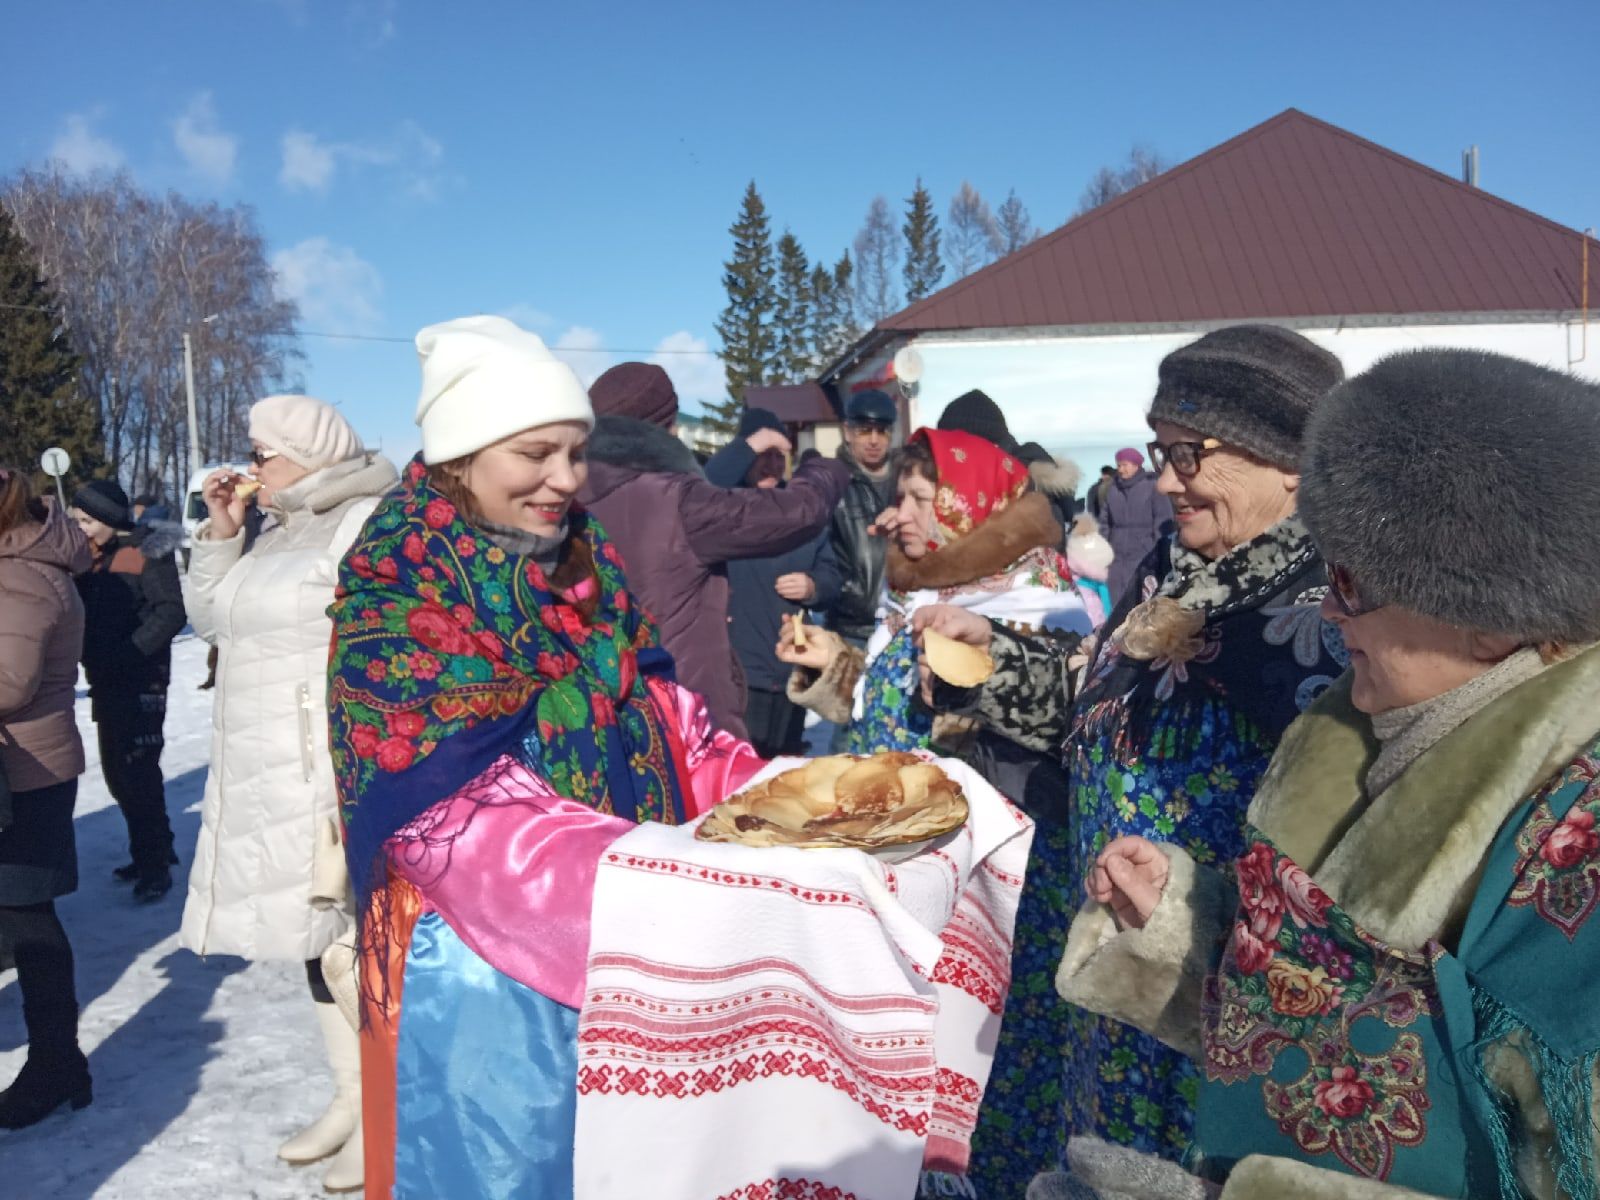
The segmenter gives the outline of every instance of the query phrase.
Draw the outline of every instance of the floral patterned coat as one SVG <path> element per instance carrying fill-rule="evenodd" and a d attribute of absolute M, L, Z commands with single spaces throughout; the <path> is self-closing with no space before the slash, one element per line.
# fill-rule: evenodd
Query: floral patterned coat
<path fill-rule="evenodd" d="M 995 675 L 975 699 L 975 711 L 988 728 L 1031 748 L 1063 752 L 1069 779 L 1063 823 L 1040 825 L 1035 841 L 1059 842 L 1064 866 L 1044 887 L 1033 879 L 1018 920 L 1017 961 L 1002 1040 L 975 1142 L 975 1158 L 1007 1164 L 988 1191 L 1002 1196 L 1062 1162 L 1068 1135 L 1091 1135 L 1175 1160 L 1183 1155 L 1192 1134 L 1197 1075 L 1187 1059 L 1133 1028 L 1065 1005 L 1052 982 L 1087 867 L 1109 839 L 1132 833 L 1178 843 L 1202 863 L 1228 863 L 1242 851 L 1245 809 L 1285 727 L 1342 671 L 1343 646 L 1318 612 L 1326 575 L 1302 525 L 1292 518 L 1212 563 L 1164 540 L 1141 565 L 1131 589 L 1105 626 L 1104 640 L 1080 692 L 1073 694 L 1070 644 L 994 630 Z"/>
<path fill-rule="evenodd" d="M 1596 1195 L 1594 1088 L 1600 1055 L 1600 920 L 1600 650 L 1592 647 L 1512 689 L 1445 737 L 1374 798 L 1364 784 L 1379 747 L 1342 679 L 1288 733 L 1250 809 L 1246 840 L 1232 879 L 1168 845 L 1173 870 L 1160 904 L 1143 930 L 1114 933 L 1108 912 L 1091 904 L 1074 923 L 1058 982 L 1068 999 L 1130 1022 L 1199 1059 L 1202 1081 L 1192 1166 L 1224 1186 L 1224 1200 L 1289 1195 L 1345 1200 L 1410 1195 L 1549 1198 Z"/>

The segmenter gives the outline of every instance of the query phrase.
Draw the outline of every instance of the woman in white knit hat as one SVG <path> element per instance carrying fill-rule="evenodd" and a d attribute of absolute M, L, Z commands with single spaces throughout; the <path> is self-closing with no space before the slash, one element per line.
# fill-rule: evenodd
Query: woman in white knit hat
<path fill-rule="evenodd" d="M 324 1115 L 282 1145 L 279 1157 L 298 1165 L 334 1156 L 324 1180 L 330 1190 L 353 1191 L 362 1187 L 359 1059 L 356 1032 L 336 1006 L 321 967 L 321 955 L 352 926 L 350 902 L 340 866 L 336 798 L 326 732 L 325 682 L 336 564 L 398 472 L 388 460 L 364 450 L 359 435 L 334 407 L 307 396 L 281 395 L 260 400 L 250 411 L 251 462 L 249 477 L 218 470 L 202 486 L 209 517 L 195 532 L 190 570 L 189 615 L 196 630 L 219 649 L 211 763 L 182 927 L 182 944 L 195 952 L 304 963 L 337 1088 Z"/>
<path fill-rule="evenodd" d="M 574 501 L 587 475 L 585 453 L 594 418 L 584 388 L 537 338 L 499 317 L 473 317 L 428 327 L 420 333 L 422 452 L 373 515 L 341 567 L 329 692 L 331 747 L 345 821 L 346 849 L 361 913 L 364 1091 L 369 1196 L 571 1196 L 577 1067 L 576 1029 L 587 955 L 590 894 L 601 851 L 639 821 L 679 822 L 732 793 L 760 764 L 750 747 L 712 729 L 700 698 L 677 687 L 655 629 L 629 593 L 620 558 L 598 523 Z"/>

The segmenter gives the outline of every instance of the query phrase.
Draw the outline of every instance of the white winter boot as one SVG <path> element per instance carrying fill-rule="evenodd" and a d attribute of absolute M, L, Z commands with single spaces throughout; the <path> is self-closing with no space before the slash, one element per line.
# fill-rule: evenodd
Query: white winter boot
<path fill-rule="evenodd" d="M 352 1193 L 362 1191 L 364 1184 L 364 1148 L 363 1133 L 358 1103 L 355 1128 L 344 1145 L 332 1159 L 323 1178 L 323 1185 L 326 1191 L 332 1193 Z"/>
<path fill-rule="evenodd" d="M 284 1143 L 278 1150 L 279 1158 L 292 1165 L 305 1165 L 338 1154 L 334 1169 L 347 1157 L 341 1151 L 354 1142 L 352 1153 L 357 1187 L 361 1185 L 360 1092 L 359 1037 L 334 1003 L 315 1003 L 314 1007 L 323 1036 L 335 1084 L 336 1091 L 325 1112 L 307 1128 Z"/>

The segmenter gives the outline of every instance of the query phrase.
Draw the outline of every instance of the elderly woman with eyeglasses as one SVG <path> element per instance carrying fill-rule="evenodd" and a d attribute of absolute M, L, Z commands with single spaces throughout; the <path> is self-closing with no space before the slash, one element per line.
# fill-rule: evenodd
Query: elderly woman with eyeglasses
<path fill-rule="evenodd" d="M 1593 549 L 1600 516 L 1600 390 L 1571 376 L 1483 351 L 1421 350 L 1389 357 L 1332 393 L 1311 421 L 1304 460 L 1303 516 L 1330 565 L 1324 615 L 1343 631 L 1351 667 L 1286 734 L 1249 808 L 1246 841 L 1228 873 L 1202 863 L 1171 837 L 1121 837 L 1102 850 L 1088 882 L 1090 903 L 1074 922 L 1058 983 L 1070 999 L 1137 1024 L 1198 1059 L 1202 1078 L 1191 1167 L 1227 1200 L 1375 1200 L 1423 1195 L 1535 1200 L 1596 1196 L 1600 1009 L 1600 563 Z M 1099 1195 L 1201 1196 L 1201 1180 L 1096 1143 L 1076 1142 L 1069 1151 L 1076 1175 Z M 1044 1194 L 1081 1194 L 1062 1177 L 1039 1185 Z"/>
<path fill-rule="evenodd" d="M 279 1157 L 296 1165 L 333 1157 L 324 1181 L 332 1190 L 350 1190 L 362 1182 L 358 1034 L 336 1007 L 320 956 L 354 924 L 344 872 L 325 695 L 332 622 L 325 612 L 334 599 L 338 563 L 382 495 L 399 480 L 395 466 L 363 448 L 362 439 L 335 407 L 307 396 L 281 395 L 259 400 L 248 413 L 252 464 L 248 478 L 223 469 L 208 475 L 201 490 L 209 515 L 194 532 L 188 612 L 196 631 L 219 648 L 211 759 L 181 930 L 182 945 L 196 953 L 304 963 L 337 1094 L 323 1115 L 281 1145 Z"/>
<path fill-rule="evenodd" d="M 1177 1160 L 1192 1136 L 1195 1072 L 1183 1056 L 1133 1028 L 1062 1004 L 1052 978 L 1085 874 L 1099 851 L 1118 836 L 1142 834 L 1174 842 L 1207 865 L 1229 863 L 1242 849 L 1245 808 L 1285 728 L 1341 670 L 1342 646 L 1317 609 L 1327 583 L 1320 558 L 1296 515 L 1301 432 L 1316 404 L 1343 376 L 1338 360 L 1297 333 L 1271 326 L 1237 326 L 1216 331 L 1166 356 L 1149 417 L 1156 438 L 1149 447 L 1160 490 L 1173 501 L 1178 532 L 1152 550 L 1104 627 L 1080 688 L 1071 640 L 1024 636 L 950 608 L 924 609 L 915 623 L 989 650 L 997 668 L 987 684 L 962 696 L 937 686 L 935 705 L 979 718 L 989 730 L 1039 752 L 1063 752 L 1070 784 L 1054 822 L 1038 812 L 1036 838 L 1062 842 L 1067 868 L 1048 888 L 1031 883 L 1018 919 L 1012 991 L 973 1150 L 983 1195 L 1020 1195 L 1032 1173 L 1051 1169 L 1064 1154 L 1065 1133 L 1089 1134 Z"/>

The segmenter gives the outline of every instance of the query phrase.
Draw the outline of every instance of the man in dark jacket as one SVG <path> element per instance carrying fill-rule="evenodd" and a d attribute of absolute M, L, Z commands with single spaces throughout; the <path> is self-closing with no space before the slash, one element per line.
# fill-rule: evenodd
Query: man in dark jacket
<path fill-rule="evenodd" d="M 818 567 L 829 533 L 825 527 L 807 542 L 774 556 L 729 560 L 727 568 L 730 591 L 730 637 L 748 686 L 745 722 L 753 746 L 764 758 L 804 753 L 804 710 L 789 700 L 786 688 L 791 669 L 776 658 L 774 648 L 781 635 L 783 617 L 801 614 L 808 608 L 827 608 L 833 598 L 818 588 Z M 784 432 L 776 415 L 764 409 L 747 408 L 737 438 L 707 463 L 707 481 L 726 488 L 783 489 L 786 461 L 782 452 L 774 448 L 755 455 L 746 439 L 763 428 Z"/>
<path fill-rule="evenodd" d="M 836 456 L 849 471 L 849 485 L 832 518 L 827 554 L 820 566 L 825 590 L 836 597 L 827 612 L 827 626 L 855 647 L 863 649 L 875 626 L 884 573 L 886 541 L 867 532 L 879 515 L 894 503 L 894 483 L 889 462 L 897 413 L 893 400 L 884 392 L 873 390 L 852 396 L 845 409 L 844 442 Z"/>
<path fill-rule="evenodd" d="M 597 516 L 623 556 L 629 587 L 658 624 L 662 643 L 676 660 L 678 683 L 704 696 L 715 725 L 743 738 L 744 681 L 729 640 L 727 560 L 781 553 L 804 544 L 824 528 L 847 483 L 848 473 L 837 463 L 819 460 L 799 469 L 786 489 L 728 491 L 707 481 L 688 447 L 670 433 L 677 416 L 677 395 L 661 367 L 632 361 L 610 368 L 589 389 L 597 420 L 588 448 L 589 476 L 578 500 Z M 773 449 L 788 453 L 788 439 L 779 431 L 762 428 L 741 441 L 752 457 Z"/>
<path fill-rule="evenodd" d="M 132 862 L 114 872 L 118 880 L 135 881 L 135 898 L 146 903 L 161 898 L 171 888 L 170 865 L 176 862 L 160 763 L 171 662 L 170 645 L 187 622 L 175 556 L 182 539 L 181 527 L 173 524 L 136 525 L 125 493 L 114 480 L 96 480 L 79 489 L 73 500 L 73 514 L 90 542 L 94 562 L 76 581 L 86 611 L 82 660 L 90 689 L 91 712 L 97 728 L 103 777 L 127 822 Z"/>
<path fill-rule="evenodd" d="M 1114 606 L 1120 603 L 1124 592 L 1136 574 L 1139 565 L 1161 537 L 1173 530 L 1173 510 L 1171 501 L 1156 490 L 1156 476 L 1143 468 L 1144 456 L 1136 449 L 1126 448 L 1116 453 L 1117 475 L 1107 489 L 1101 521 L 1102 531 L 1116 554 L 1109 571 L 1108 587 Z"/>

